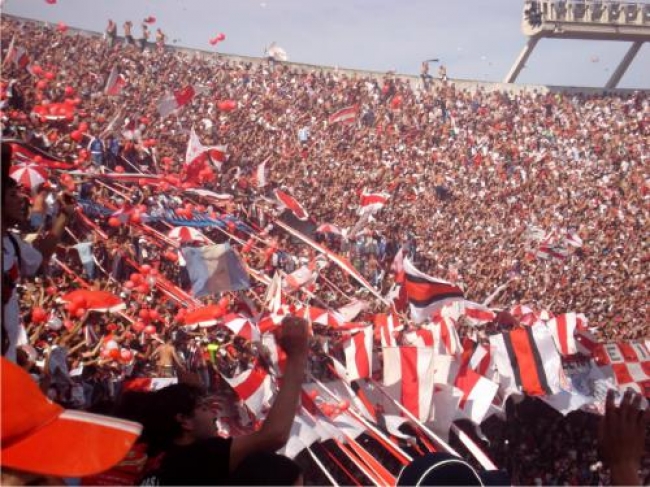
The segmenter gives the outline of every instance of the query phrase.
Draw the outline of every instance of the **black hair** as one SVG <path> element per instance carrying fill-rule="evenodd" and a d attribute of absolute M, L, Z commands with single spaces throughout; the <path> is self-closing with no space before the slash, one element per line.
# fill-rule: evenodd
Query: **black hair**
<path fill-rule="evenodd" d="M 177 417 L 180 414 L 191 418 L 203 393 L 202 389 L 196 386 L 181 383 L 168 386 L 152 393 L 151 401 L 147 403 L 148 409 L 146 415 L 142 420 L 144 428 L 143 434 L 149 443 L 149 452 L 155 453 L 170 447 L 173 443 L 182 433 L 182 427 Z"/>

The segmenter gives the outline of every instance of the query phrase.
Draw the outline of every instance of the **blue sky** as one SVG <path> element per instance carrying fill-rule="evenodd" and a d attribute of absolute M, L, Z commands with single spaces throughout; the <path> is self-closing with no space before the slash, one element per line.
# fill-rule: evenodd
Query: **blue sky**
<path fill-rule="evenodd" d="M 177 45 L 212 50 L 207 40 L 222 31 L 228 38 L 216 47 L 220 52 L 260 57 L 265 46 L 274 40 L 287 51 L 291 61 L 382 71 L 394 69 L 401 73 L 417 74 L 421 60 L 438 57 L 447 66 L 449 77 L 495 81 L 503 79 L 525 42 L 520 26 L 523 1 L 517 0 L 170 0 L 58 0 L 54 6 L 42 0 L 6 0 L 4 6 L 6 13 L 57 23 L 61 21 L 72 27 L 103 31 L 108 18 L 114 18 L 120 29 L 124 20 L 131 19 L 136 26 L 147 16 L 156 16 L 154 27 L 161 27 Z M 583 86 L 603 86 L 627 49 L 628 43 L 542 40 L 517 81 L 523 83 Z M 623 80 L 620 87 L 650 88 L 650 43 L 645 43 Z M 137 38 L 141 29 L 135 26 L 134 33 Z"/>

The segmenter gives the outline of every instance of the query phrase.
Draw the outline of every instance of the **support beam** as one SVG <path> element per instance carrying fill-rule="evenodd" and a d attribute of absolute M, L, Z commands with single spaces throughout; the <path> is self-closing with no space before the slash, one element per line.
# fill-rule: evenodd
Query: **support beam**
<path fill-rule="evenodd" d="M 634 41 L 612 75 L 605 86 L 606 89 L 615 89 L 622 78 L 632 62 L 639 51 L 643 43 L 642 41 Z"/>
<path fill-rule="evenodd" d="M 539 37 L 530 37 L 527 43 L 523 49 L 504 80 L 504 83 L 514 83 L 533 51 L 535 47 L 539 40 Z"/>

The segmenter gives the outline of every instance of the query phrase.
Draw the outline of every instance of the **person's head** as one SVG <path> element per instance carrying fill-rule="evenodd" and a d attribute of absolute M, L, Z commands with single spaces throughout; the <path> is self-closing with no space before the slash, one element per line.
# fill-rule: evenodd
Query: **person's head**
<path fill-rule="evenodd" d="M 3 225 L 8 227 L 26 222 L 29 209 L 27 197 L 25 196 L 20 187 L 15 180 L 10 177 L 10 171 L 12 156 L 12 150 L 10 145 L 6 143 L 2 143 L 1 148 L 2 184 L 2 215 Z"/>
<path fill-rule="evenodd" d="M 146 426 L 152 430 L 146 432 L 148 438 L 163 447 L 176 443 L 190 443 L 197 440 L 214 437 L 217 431 L 214 413 L 200 388 L 187 384 L 175 384 L 154 392 L 155 398 L 153 402 L 153 415 L 151 423 Z"/>
<path fill-rule="evenodd" d="M 38 482 L 46 483 L 54 478 L 87 476 L 107 470 L 124 458 L 140 434 L 141 428 L 139 424 L 114 418 L 65 409 L 47 399 L 31 376 L 15 364 L 3 358 L 0 361 L 0 372 L 2 415 L 0 464 L 2 468 L 2 485 L 13 485 Z"/>
<path fill-rule="evenodd" d="M 432 485 L 465 486 L 504 485 L 511 485 L 510 480 L 505 472 L 496 470 L 492 471 L 477 470 L 464 460 L 448 453 L 431 453 L 415 459 L 401 471 L 397 479 L 397 486 L 425 486 Z"/>

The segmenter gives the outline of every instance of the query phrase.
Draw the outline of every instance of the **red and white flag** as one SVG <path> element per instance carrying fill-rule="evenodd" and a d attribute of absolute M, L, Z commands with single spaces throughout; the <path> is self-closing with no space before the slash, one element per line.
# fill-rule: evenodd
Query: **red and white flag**
<path fill-rule="evenodd" d="M 126 79 L 123 75 L 118 73 L 117 66 L 113 66 L 109 75 L 105 86 L 104 93 L 109 96 L 116 96 L 120 94 L 122 90 L 127 84 Z"/>
<path fill-rule="evenodd" d="M 621 391 L 626 389 L 631 388 L 644 395 L 645 397 L 650 398 L 650 352 L 647 348 L 644 343 L 640 342 L 630 342 L 608 343 L 602 344 L 595 350 L 594 357 L 598 366 L 610 366 Z"/>
<path fill-rule="evenodd" d="M 334 225 L 330 224 L 322 224 L 317 228 L 316 232 L 321 233 L 329 233 L 341 236 L 343 235 L 343 233 L 340 228 Z"/>
<path fill-rule="evenodd" d="M 433 322 L 425 325 L 417 329 L 405 334 L 405 339 L 408 340 L 410 345 L 420 347 L 433 348 L 436 354 L 447 355 L 459 355 L 462 351 L 462 345 L 454 324 L 452 319 L 435 316 Z"/>
<path fill-rule="evenodd" d="M 470 326 L 479 326 L 494 321 L 496 317 L 496 313 L 489 308 L 480 304 L 466 300 L 463 304 L 463 309 L 462 314 Z"/>
<path fill-rule="evenodd" d="M 397 347 L 397 342 L 396 338 L 398 333 L 404 327 L 399 325 L 399 318 L 393 313 L 381 313 L 375 315 L 374 321 L 375 335 L 379 337 L 378 341 L 380 341 L 382 347 Z"/>
<path fill-rule="evenodd" d="M 270 362 L 270 366 L 276 377 L 282 377 L 286 364 L 287 357 L 286 354 L 278 344 L 273 333 L 264 333 L 262 336 L 262 344 L 268 353 L 267 357 Z"/>
<path fill-rule="evenodd" d="M 454 385 L 463 392 L 463 396 L 460 402 L 459 407 L 468 418 L 477 425 L 483 421 L 498 390 L 498 384 L 488 379 L 466 367 L 460 371 L 455 381 Z"/>
<path fill-rule="evenodd" d="M 372 367 L 372 347 L 373 331 L 371 325 L 350 336 L 352 337 L 344 343 L 343 348 L 346 363 L 347 377 L 351 381 L 363 378 L 367 378 L 371 377 Z"/>
<path fill-rule="evenodd" d="M 476 344 L 468 362 L 468 366 L 479 374 L 488 378 L 493 376 L 494 366 L 491 356 L 490 348 L 482 344 Z"/>
<path fill-rule="evenodd" d="M 260 331 L 254 324 L 243 315 L 234 313 L 230 313 L 223 318 L 223 324 L 232 331 L 235 336 L 239 336 L 248 341 L 255 342 L 260 341 Z"/>
<path fill-rule="evenodd" d="M 279 189 L 275 189 L 275 195 L 277 199 L 283 207 L 288 209 L 300 220 L 304 221 L 308 219 L 309 215 L 307 211 L 303 207 L 295 198 L 284 191 Z"/>
<path fill-rule="evenodd" d="M 157 109 L 162 118 L 165 118 L 176 110 L 190 103 L 194 99 L 196 95 L 206 92 L 206 88 L 190 85 L 189 85 L 181 89 L 173 92 L 164 96 L 158 103 Z"/>
<path fill-rule="evenodd" d="M 191 181 L 195 181 L 199 179 L 200 172 L 205 168 L 208 154 L 211 159 L 221 162 L 225 161 L 226 146 L 204 146 L 200 141 L 193 127 L 190 132 L 184 165 L 184 171 L 186 180 Z"/>
<path fill-rule="evenodd" d="M 329 117 L 329 124 L 342 123 L 354 123 L 358 117 L 359 111 L 359 105 L 352 105 L 336 112 Z"/>
<path fill-rule="evenodd" d="M 269 406 L 269 402 L 273 395 L 273 389 L 271 377 L 264 369 L 257 364 L 251 368 L 234 377 L 229 378 L 222 374 L 222 378 L 231 386 L 241 400 L 243 400 L 248 408 L 257 418 L 261 418 L 265 408 Z"/>
<path fill-rule="evenodd" d="M 490 336 L 491 351 L 499 376 L 501 385 L 507 390 L 522 392 L 531 396 L 539 396 L 556 394 L 561 391 L 562 367 L 561 358 L 556 348 L 550 332 L 544 324 L 537 324 L 529 327 L 516 329 L 510 332 Z"/>
<path fill-rule="evenodd" d="M 464 294 L 461 288 L 456 285 L 444 280 L 429 276 L 421 272 L 412 264 L 408 258 L 405 258 L 403 262 L 405 277 L 404 285 L 411 312 L 411 316 L 415 323 L 420 323 L 430 318 L 434 311 L 441 309 L 445 304 L 464 299 Z"/>
<path fill-rule="evenodd" d="M 304 265 L 293 272 L 285 276 L 284 281 L 284 290 L 287 292 L 294 292 L 304 287 L 308 287 L 316 282 L 318 276 L 318 272 L 306 265 Z"/>
<path fill-rule="evenodd" d="M 394 279 L 396 283 L 403 283 L 404 279 L 404 248 L 401 246 L 399 250 L 396 254 L 391 265 L 391 270 L 394 274 Z"/>
<path fill-rule="evenodd" d="M 575 335 L 578 330 L 583 331 L 587 330 L 587 320 L 584 314 L 572 313 L 567 313 L 559 315 L 548 321 L 546 325 L 549 329 L 558 350 L 562 356 L 566 356 L 573 355 L 579 352 L 578 345 Z"/>
<path fill-rule="evenodd" d="M 11 41 L 6 54 L 3 64 L 4 65 L 12 63 L 19 68 L 24 69 L 29 69 L 30 64 L 31 60 L 28 52 L 23 48 L 15 45 L 15 35 Z"/>
<path fill-rule="evenodd" d="M 407 347 L 385 347 L 383 351 L 384 362 L 383 367 L 383 383 L 386 388 L 386 392 L 394 399 L 399 402 L 410 412 L 423 422 L 428 420 L 431 408 L 434 383 L 434 350 L 429 348 Z"/>
<path fill-rule="evenodd" d="M 361 300 L 355 298 L 349 303 L 337 309 L 337 311 L 343 318 L 347 322 L 352 322 L 360 313 L 364 311 L 370 306 L 369 302 Z"/>
<path fill-rule="evenodd" d="M 373 215 L 379 211 L 385 206 L 389 199 L 389 195 L 384 193 L 366 193 L 364 190 L 361 196 L 359 207 L 359 214 L 362 215 L 366 214 Z"/>

